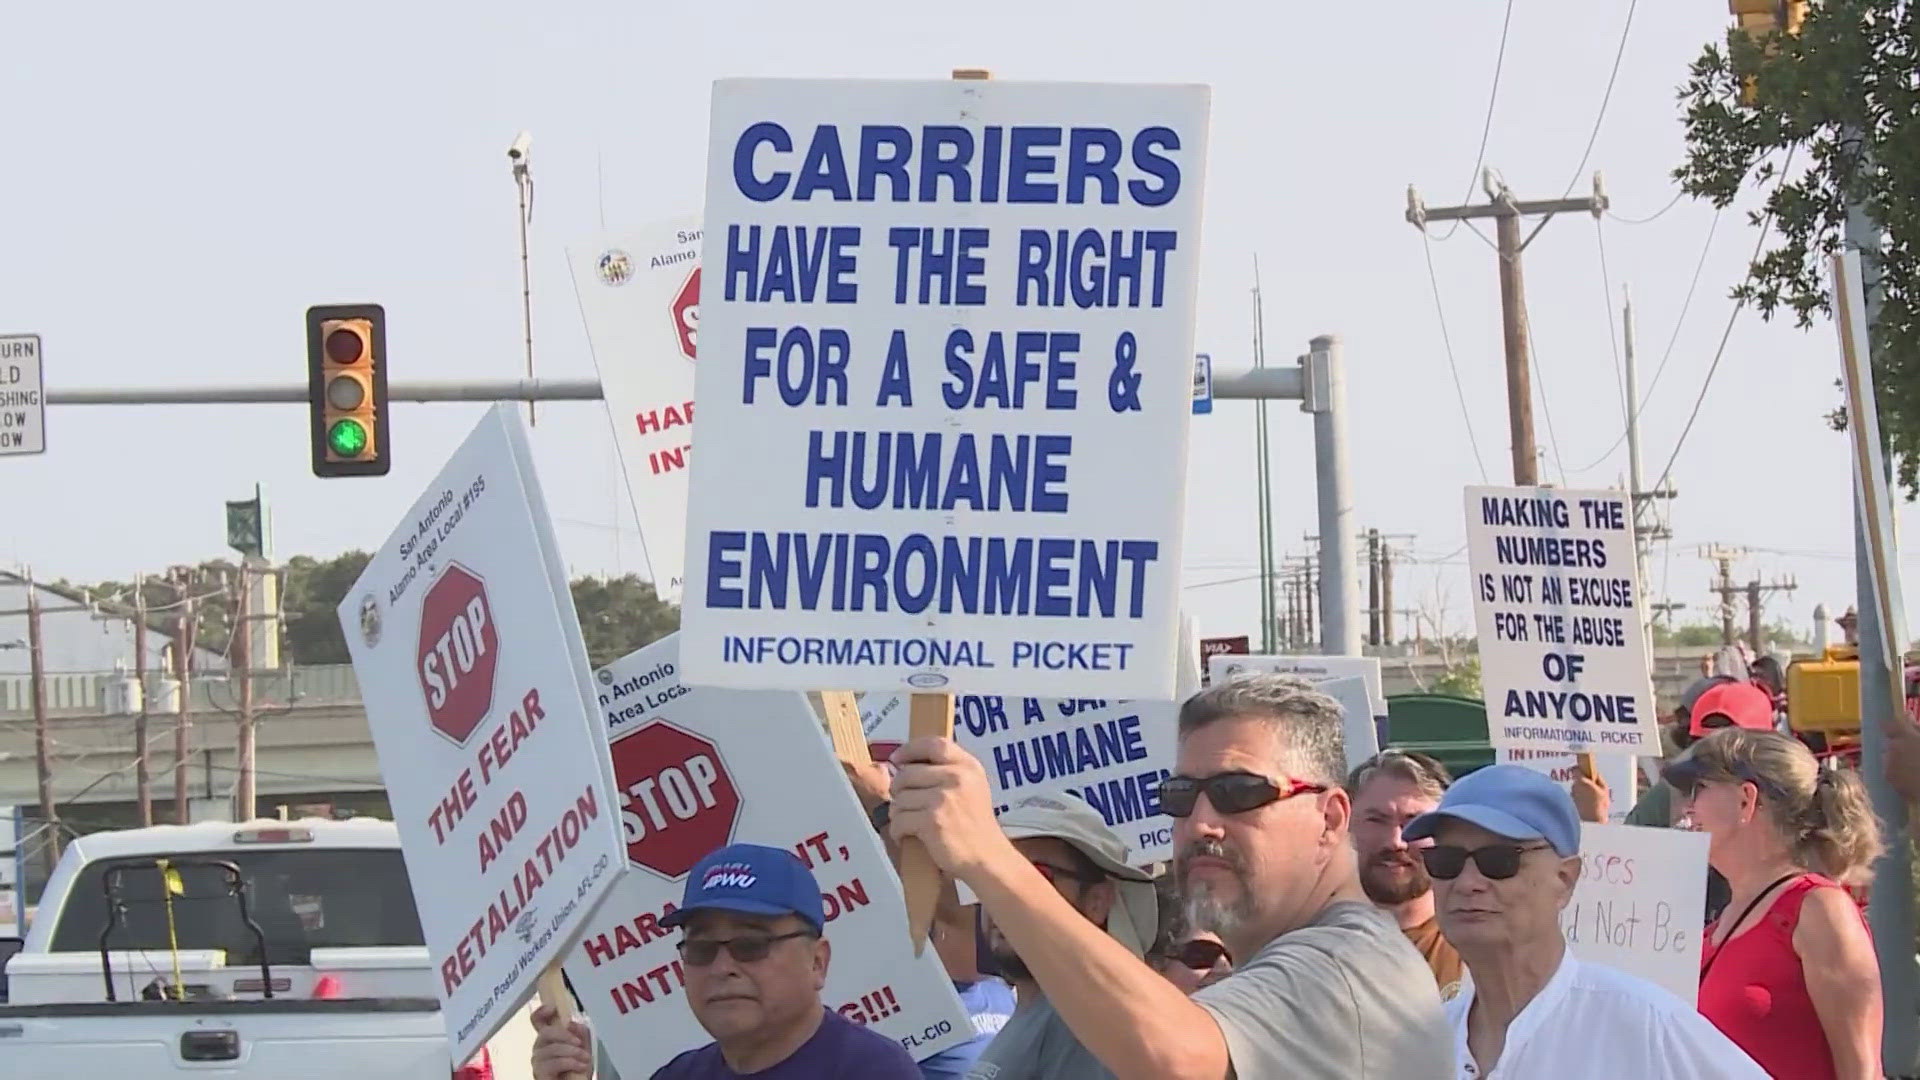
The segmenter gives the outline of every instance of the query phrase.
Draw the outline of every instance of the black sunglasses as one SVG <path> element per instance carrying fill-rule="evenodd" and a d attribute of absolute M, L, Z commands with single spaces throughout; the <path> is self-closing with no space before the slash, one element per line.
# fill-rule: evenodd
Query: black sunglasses
<path fill-rule="evenodd" d="M 1440 880 L 1453 880 L 1462 873 L 1470 857 L 1481 875 L 1490 880 L 1503 880 L 1513 878 L 1519 871 L 1523 855 L 1527 852 L 1547 849 L 1550 845 L 1541 844 L 1524 846 L 1512 844 L 1493 844 L 1470 850 L 1456 846 L 1437 846 L 1420 849 L 1423 862 L 1430 877 Z"/>
<path fill-rule="evenodd" d="M 1163 780 L 1159 790 L 1161 809 L 1170 816 L 1184 819 L 1192 814 L 1200 794 L 1204 792 L 1215 810 L 1224 814 L 1238 814 L 1303 794 L 1327 791 L 1326 785 L 1292 780 L 1283 787 L 1268 777 L 1251 772 L 1231 771 L 1200 778 L 1175 775 Z"/>
<path fill-rule="evenodd" d="M 1173 951 L 1173 957 L 1185 966 L 1197 970 L 1211 970 L 1228 952 L 1220 943 L 1208 939 L 1193 939 L 1182 944 Z"/>
<path fill-rule="evenodd" d="M 701 967 L 713 964 L 723 946 L 736 963 L 751 963 L 766 959 L 775 943 L 796 938 L 816 936 L 810 929 L 777 935 L 755 935 L 726 939 L 683 940 L 677 943 L 677 947 L 686 964 Z"/>

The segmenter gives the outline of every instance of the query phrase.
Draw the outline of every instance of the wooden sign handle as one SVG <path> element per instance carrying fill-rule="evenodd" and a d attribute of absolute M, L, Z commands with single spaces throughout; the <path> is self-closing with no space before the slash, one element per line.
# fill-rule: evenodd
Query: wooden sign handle
<path fill-rule="evenodd" d="M 930 932 L 942 884 L 942 875 L 926 848 L 917 840 L 909 838 L 900 845 L 898 870 L 904 890 L 911 938 L 916 956 L 923 951 Z M 929 737 L 952 738 L 955 700 L 950 693 L 915 693 L 910 697 L 909 738 L 916 739 Z"/>
<path fill-rule="evenodd" d="M 540 1004 L 555 1010 L 560 1026 L 569 1027 L 577 1017 L 573 997 L 564 980 L 561 964 L 557 961 L 543 969 L 537 981 L 537 991 Z M 562 1080 L 588 1080 L 583 1074 L 569 1072 Z M 593 1047 L 589 1044 L 588 1052 L 593 1054 Z"/>
<path fill-rule="evenodd" d="M 861 765 L 871 760 L 855 694 L 845 691 L 823 691 L 819 696 L 828 731 L 836 757 L 851 764 Z"/>

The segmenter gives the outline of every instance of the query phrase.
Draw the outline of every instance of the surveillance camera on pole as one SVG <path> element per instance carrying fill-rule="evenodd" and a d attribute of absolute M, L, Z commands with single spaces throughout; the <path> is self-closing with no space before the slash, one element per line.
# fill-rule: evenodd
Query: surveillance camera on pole
<path fill-rule="evenodd" d="M 530 160 L 531 137 L 529 132 L 523 131 L 517 135 L 507 152 L 516 177 L 526 172 L 529 166 Z"/>

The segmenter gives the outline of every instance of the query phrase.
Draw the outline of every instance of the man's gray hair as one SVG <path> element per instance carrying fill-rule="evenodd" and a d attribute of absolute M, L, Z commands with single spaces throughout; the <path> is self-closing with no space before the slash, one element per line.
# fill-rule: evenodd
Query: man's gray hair
<path fill-rule="evenodd" d="M 1215 685 L 1190 698 L 1180 708 L 1178 727 L 1182 738 L 1219 720 L 1252 719 L 1264 721 L 1275 732 L 1280 758 L 1277 762 L 1291 777 L 1338 787 L 1345 778 L 1345 762 L 1342 707 L 1334 698 L 1315 689 L 1309 681 L 1293 675 L 1266 673 L 1243 676 Z"/>

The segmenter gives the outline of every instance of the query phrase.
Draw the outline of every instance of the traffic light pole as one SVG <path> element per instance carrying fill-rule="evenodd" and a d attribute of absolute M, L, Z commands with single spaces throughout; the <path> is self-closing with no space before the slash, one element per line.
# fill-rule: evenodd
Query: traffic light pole
<path fill-rule="evenodd" d="M 48 388 L 45 398 L 50 405 L 94 405 L 309 404 L 309 386 L 290 384 L 216 384 L 194 387 L 100 388 Z M 407 403 L 593 401 L 604 400 L 599 379 L 521 379 L 517 380 L 393 382 L 388 387 L 389 401 Z M 1301 367 L 1270 368 L 1215 372 L 1214 397 L 1231 400 L 1305 400 L 1305 379 Z"/>

